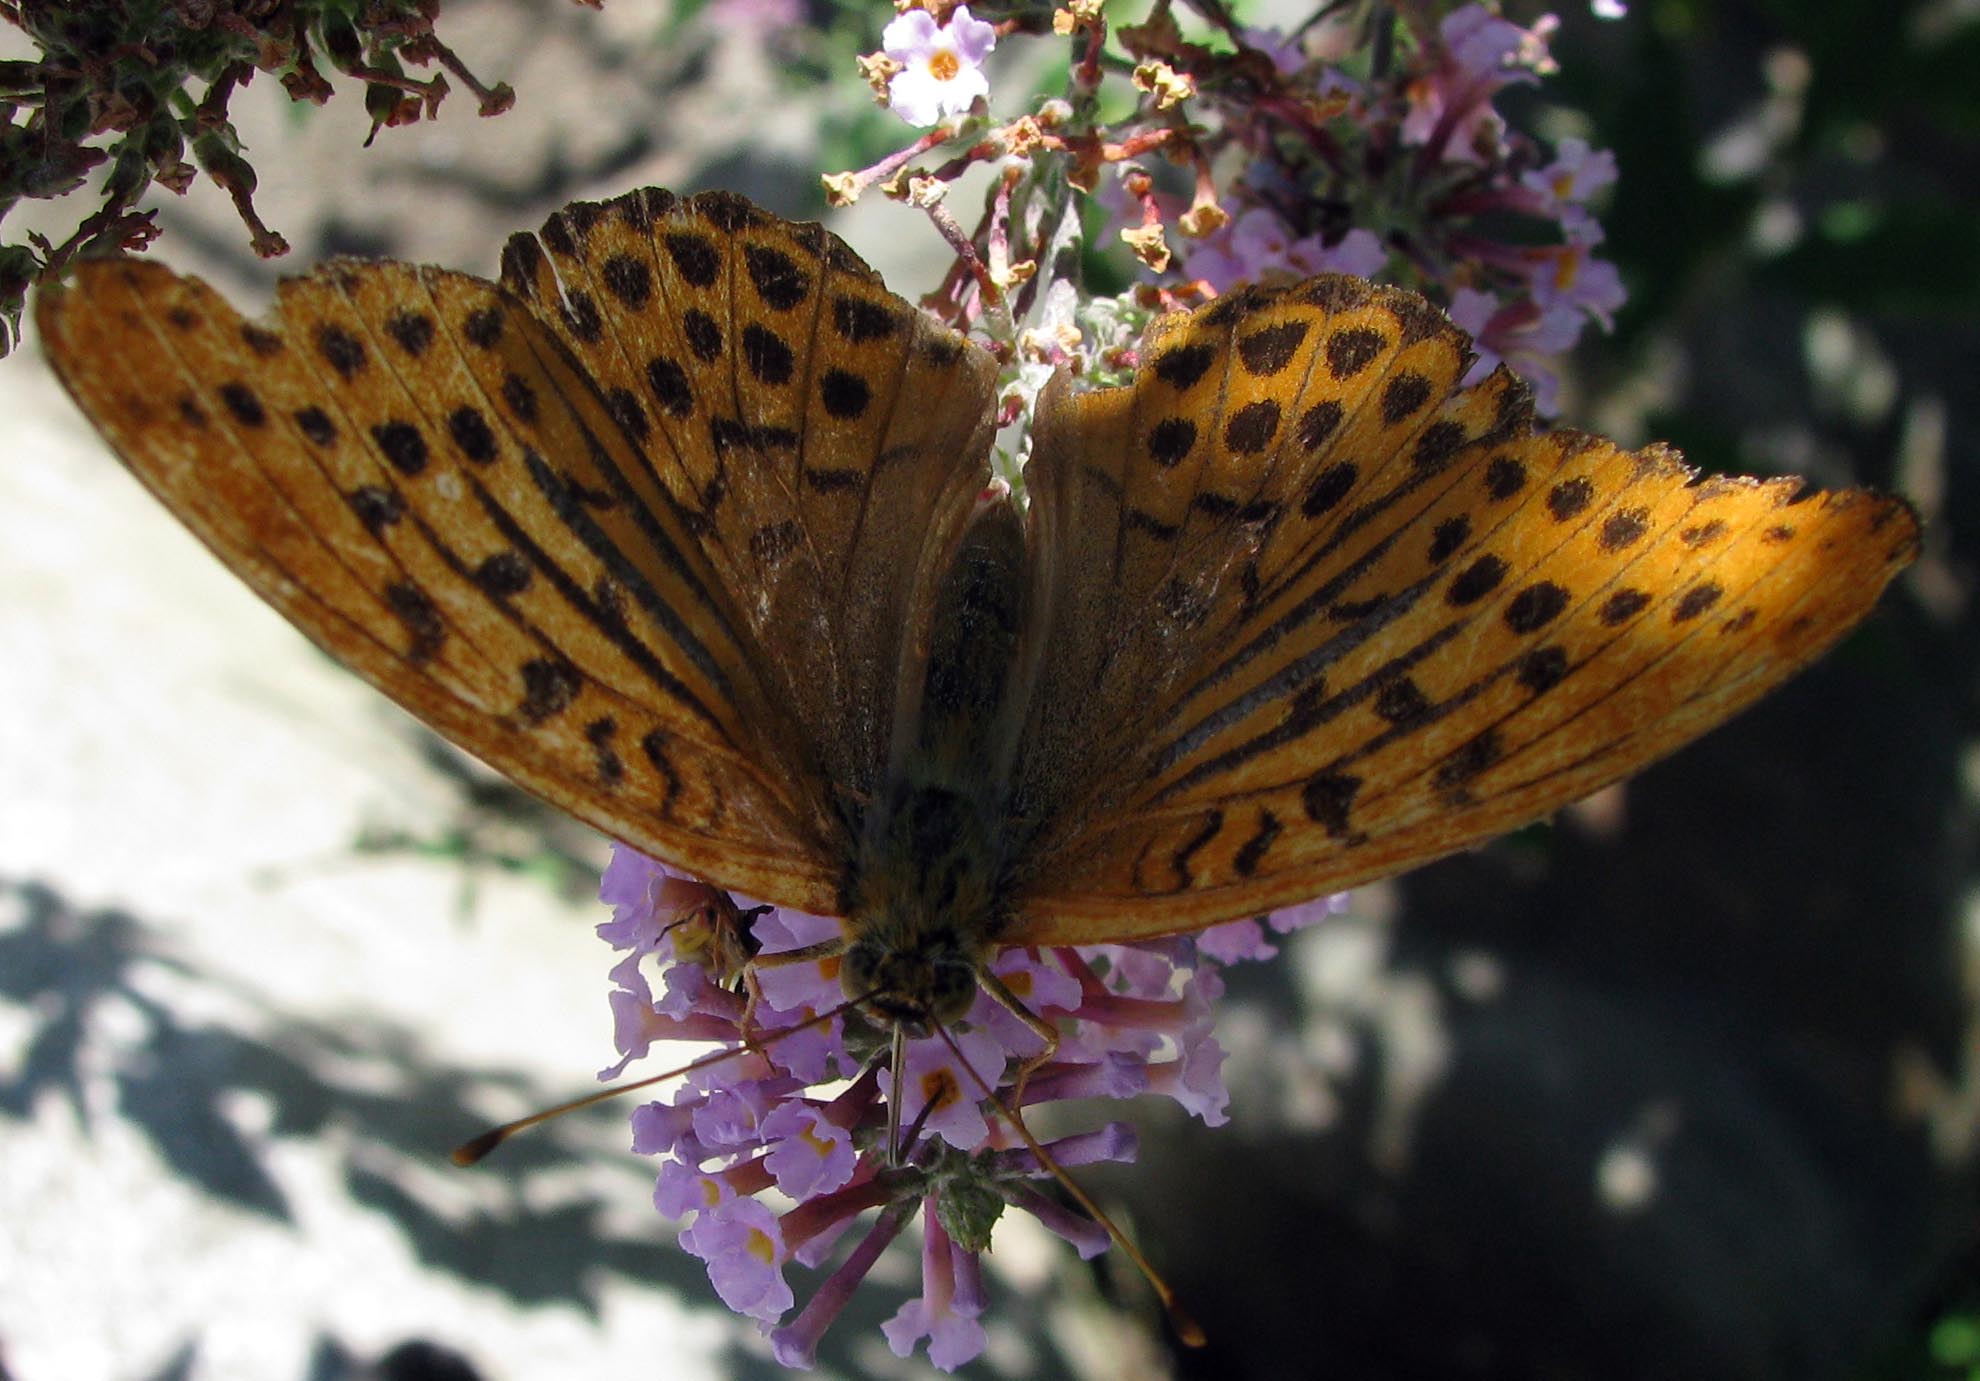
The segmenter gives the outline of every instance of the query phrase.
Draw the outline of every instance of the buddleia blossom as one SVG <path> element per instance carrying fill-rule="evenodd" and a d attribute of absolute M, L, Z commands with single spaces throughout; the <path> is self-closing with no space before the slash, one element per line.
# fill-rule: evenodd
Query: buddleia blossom
<path fill-rule="evenodd" d="M 1539 88 L 1555 70 L 1552 17 L 1521 25 L 1490 4 L 1330 4 L 1308 22 L 1283 28 L 1236 26 L 1224 6 L 1178 0 L 1122 25 L 1099 0 L 1065 0 L 1052 13 L 1050 42 L 1072 39 L 1064 91 L 1044 94 L 1028 113 L 992 110 L 988 125 L 940 125 L 989 93 L 977 66 L 995 34 L 965 8 L 904 11 L 887 26 L 884 51 L 861 60 L 878 98 L 927 133 L 865 168 L 826 176 L 827 198 L 842 206 L 875 188 L 924 212 L 957 254 L 955 265 L 925 304 L 955 327 L 974 331 L 1008 363 L 1008 387 L 1021 402 L 1058 366 L 1082 378 L 1106 378 L 1115 347 L 1085 334 L 1056 298 L 1068 287 L 1089 303 L 1067 199 L 1094 198 L 1106 213 L 1106 236 L 1136 258 L 1144 280 L 1120 299 L 1146 315 L 1187 306 L 1247 284 L 1340 271 L 1417 290 L 1480 328 L 1481 359 L 1510 365 L 1532 382 L 1542 412 L 1556 409 L 1559 362 L 1591 321 L 1606 328 L 1625 298 L 1619 276 L 1599 255 L 1603 236 L 1594 205 L 1616 173 L 1613 155 L 1568 138 L 1551 151 L 1508 121 L 1502 103 L 1510 91 Z M 992 174 L 984 216 L 973 232 L 951 194 L 958 180 L 979 165 Z M 1049 41 L 1037 22 L 1009 22 L 1009 42 Z M 1211 34 L 1185 29 L 1183 9 L 1195 10 Z"/>
<path fill-rule="evenodd" d="M 1399 129 L 1404 143 L 1420 146 L 1440 160 L 1487 165 L 1504 153 L 1505 122 L 1491 103 L 1508 86 L 1537 84 L 1539 71 L 1551 68 L 1545 40 L 1553 22 L 1551 16 L 1542 19 L 1549 29 L 1526 30 L 1476 4 L 1464 6 L 1443 18 L 1435 43 L 1426 46 L 1423 63 L 1404 87 L 1407 110 Z"/>
<path fill-rule="evenodd" d="M 901 1152 L 889 1155 L 887 1102 L 898 1083 L 885 1066 L 888 1036 L 843 1007 L 836 960 L 775 963 L 774 955 L 838 936 L 839 922 L 728 897 L 622 846 L 600 888 L 615 914 L 598 932 L 618 953 L 611 1004 L 620 1059 L 600 1076 L 612 1079 L 664 1041 L 718 1042 L 739 1053 L 692 1071 L 672 1096 L 642 1105 L 632 1115 L 633 1149 L 660 1158 L 654 1204 L 666 1216 L 686 1219 L 680 1245 L 705 1262 L 715 1291 L 729 1308 L 759 1322 L 782 1364 L 810 1366 L 820 1340 L 888 1244 L 917 1218 L 921 1222 L 922 1292 L 883 1326 L 888 1346 L 904 1357 L 923 1345 L 934 1366 L 950 1371 L 981 1353 L 987 1296 L 978 1259 L 1005 1209 L 1027 1211 L 1088 1258 L 1108 1247 L 1106 1232 L 1037 1187 L 1049 1172 L 982 1092 L 987 1084 L 1007 1107 L 1027 1109 L 1067 1099 L 1168 1097 L 1211 1126 L 1226 1121 L 1221 1049 L 1212 1033 L 1212 1005 L 1222 990 L 1219 963 L 1272 954 L 1266 924 L 1245 920 L 1188 937 L 1135 945 L 1003 951 L 992 965 L 1005 986 L 1059 1033 L 1058 1049 L 1018 1087 L 1019 1071 L 1046 1046 L 1040 1034 L 985 993 L 948 1034 L 907 1041 L 900 1080 Z M 1062 1168 L 1134 1158 L 1135 1135 L 1125 1123 L 1113 1122 L 1047 1144 Z M 1325 902 L 1272 916 L 1276 934 L 1318 920 L 1334 908 Z M 829 1270 L 800 1306 L 786 1272 L 791 1266 Z"/>
<path fill-rule="evenodd" d="M 1548 47 L 1553 21 L 1522 27 L 1480 4 L 1455 8 L 1434 25 L 1403 31 L 1403 48 L 1379 71 L 1364 48 L 1344 43 L 1339 28 L 1307 48 L 1271 30 L 1246 30 L 1240 37 L 1288 81 L 1282 100 L 1217 103 L 1219 85 L 1200 81 L 1201 105 L 1216 103 L 1224 123 L 1204 143 L 1224 142 L 1253 151 L 1252 159 L 1217 201 L 1224 223 L 1185 244 L 1179 274 L 1220 293 L 1240 283 L 1333 270 L 1398 282 L 1440 299 L 1478 339 L 1480 362 L 1472 381 L 1503 361 L 1530 381 L 1541 412 L 1557 408 L 1559 362 L 1591 320 L 1607 328 L 1625 298 L 1620 278 L 1596 253 L 1604 235 L 1589 205 L 1616 177 L 1613 155 L 1568 138 L 1548 157 L 1534 140 L 1510 128 L 1494 102 L 1510 88 L 1535 85 L 1556 68 Z"/>
<path fill-rule="evenodd" d="M 967 113 L 978 99 L 988 96 L 989 86 L 980 66 L 996 44 L 994 26 L 973 18 L 967 5 L 958 6 L 943 24 L 925 10 L 910 9 L 889 22 L 882 36 L 884 54 L 898 67 L 887 83 L 888 103 L 893 112 L 910 125 L 927 128 L 944 119 Z"/>
<path fill-rule="evenodd" d="M 1297 237 L 1276 210 L 1254 205 L 1216 233 L 1194 244 L 1186 253 L 1181 271 L 1223 293 L 1242 283 L 1268 281 L 1275 278 L 1303 278 L 1327 271 L 1370 277 L 1382 271 L 1390 256 L 1377 237 L 1366 228 L 1354 227 L 1329 246 L 1318 233 Z"/>

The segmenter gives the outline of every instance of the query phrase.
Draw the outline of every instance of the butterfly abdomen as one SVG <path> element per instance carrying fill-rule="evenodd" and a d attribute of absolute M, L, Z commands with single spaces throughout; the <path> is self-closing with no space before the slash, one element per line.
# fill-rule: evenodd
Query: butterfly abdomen
<path fill-rule="evenodd" d="M 866 822 L 846 916 L 856 949 L 868 956 L 854 965 L 884 991 L 873 1005 L 899 1019 L 914 1020 L 918 1011 L 951 1016 L 932 990 L 949 974 L 974 968 L 991 950 L 1010 913 L 1007 897 L 1009 779 L 1016 727 L 1022 721 L 1017 656 L 1024 616 L 1025 549 L 1022 522 L 1007 499 L 984 506 L 959 542 L 935 603 L 923 662 L 905 673 L 914 686 L 881 794 Z M 956 984 L 953 1001 L 966 996 Z"/>

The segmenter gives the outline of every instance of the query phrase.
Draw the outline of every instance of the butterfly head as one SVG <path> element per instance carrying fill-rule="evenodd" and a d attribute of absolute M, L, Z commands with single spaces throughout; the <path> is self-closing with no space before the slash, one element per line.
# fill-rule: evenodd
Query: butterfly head
<path fill-rule="evenodd" d="M 955 937 L 932 937 L 912 948 L 896 947 L 880 937 L 868 935 L 852 941 L 842 957 L 840 976 L 842 987 L 849 1000 L 863 1000 L 863 1008 L 879 1022 L 902 1028 L 915 1037 L 928 1035 L 935 1025 L 945 1025 L 962 1018 L 972 1004 L 978 989 L 978 959 Z"/>

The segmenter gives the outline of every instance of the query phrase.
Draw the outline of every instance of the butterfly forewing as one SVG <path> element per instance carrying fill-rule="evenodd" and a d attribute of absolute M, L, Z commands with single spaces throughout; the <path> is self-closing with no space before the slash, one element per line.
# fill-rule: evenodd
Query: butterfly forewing
<path fill-rule="evenodd" d="M 906 659 L 900 630 L 926 620 L 937 568 L 984 480 L 991 366 L 983 353 L 912 312 L 831 236 L 786 225 L 735 199 L 642 192 L 608 205 L 573 205 L 504 254 L 506 286 L 403 264 L 338 264 L 283 287 L 274 318 L 247 323 L 205 286 L 144 263 L 86 263 L 69 290 L 43 293 L 40 322 L 57 371 L 132 469 L 235 570 L 311 636 L 433 726 L 517 780 L 621 839 L 727 885 L 818 913 L 836 910 L 853 846 L 852 815 L 884 759 L 891 728 L 883 712 Z M 898 405 L 911 386 L 927 406 Z"/>
<path fill-rule="evenodd" d="M 1644 765 L 1717 724 L 1799 668 L 1863 616 L 1916 548 L 1916 521 L 1902 502 L 1862 493 L 1806 495 L 1796 481 L 1702 480 L 1664 451 L 1631 454 L 1580 433 L 1533 434 L 1523 392 L 1505 374 L 1453 395 L 1465 358 L 1463 337 L 1415 299 L 1321 279 L 1280 294 L 1255 293 L 1154 329 L 1146 368 L 1131 389 L 1050 400 L 1034 485 L 1042 558 L 1076 588 L 1093 578 L 1069 543 L 1074 510 L 1103 529 L 1167 535 L 1170 560 L 1142 556 L 1138 576 L 1060 596 L 1060 607 L 1084 608 L 1087 627 L 1056 625 L 1045 645 L 1033 737 L 1062 756 L 1029 758 L 1029 771 L 1082 782 L 1064 812 L 1041 826 L 1012 943 L 1065 943 L 1161 934 L 1250 914 L 1400 870 L 1529 821 Z M 1173 445 L 1184 421 L 1210 446 L 1195 487 L 1229 522 L 1177 522 L 1165 458 L 1137 465 L 1135 455 Z M 1102 752 L 1080 753 L 1095 736 L 1040 721 L 1127 718 Z M 1180 649 L 1176 664 L 1152 680 L 1135 648 L 1154 637 Z M 1123 484 L 1079 478 L 1096 456 Z"/>

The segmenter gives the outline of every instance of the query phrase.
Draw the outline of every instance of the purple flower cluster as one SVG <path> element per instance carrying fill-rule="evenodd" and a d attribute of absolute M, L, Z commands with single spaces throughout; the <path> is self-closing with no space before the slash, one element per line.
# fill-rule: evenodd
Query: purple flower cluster
<path fill-rule="evenodd" d="M 1005 1206 L 1026 1210 L 1089 1258 L 1108 1247 L 1106 1231 L 1036 1189 L 1049 1172 L 981 1090 L 1020 1110 L 1066 1099 L 1163 1094 L 1213 1126 L 1224 1122 L 1223 1052 L 1210 1032 L 1221 964 L 1275 953 L 1259 920 L 1239 921 L 1191 936 L 1134 945 L 1004 951 L 993 966 L 1005 985 L 1060 1034 L 1056 1051 L 1020 1082 L 1020 1071 L 1046 1048 L 1040 1035 L 984 993 L 948 1034 L 907 1041 L 900 1078 L 885 1069 L 889 1034 L 844 1011 L 835 959 L 776 963 L 767 957 L 839 936 L 838 921 L 745 903 L 621 846 L 600 887 L 615 916 L 598 933 L 623 955 L 612 969 L 615 1042 L 622 1058 L 600 1076 L 614 1079 L 661 1040 L 723 1043 L 737 1053 L 694 1068 L 669 1100 L 646 1103 L 632 1114 L 634 1150 L 662 1157 L 654 1203 L 668 1217 L 692 1216 L 679 1241 L 706 1264 L 716 1292 L 731 1309 L 759 1320 L 783 1365 L 810 1366 L 818 1342 L 885 1247 L 920 1212 L 923 1292 L 883 1326 L 890 1348 L 904 1357 L 924 1338 L 932 1364 L 950 1371 L 982 1352 L 987 1299 L 978 1258 Z M 1047 1144 L 1061 1167 L 1134 1158 L 1133 1130 L 1112 1123 Z M 869 1210 L 877 1214 L 795 1316 L 785 1266 L 819 1267 Z M 1282 934 L 1340 909 L 1336 898 L 1274 914 L 1269 925 Z M 899 1086 L 900 1150 L 889 1154 L 887 1101 Z M 757 1196 L 773 1193 L 790 1206 L 776 1209 Z"/>
<path fill-rule="evenodd" d="M 1220 292 L 1240 282 L 1333 269 L 1388 278 L 1439 296 L 1479 345 L 1474 381 L 1504 360 L 1532 384 L 1542 412 L 1557 411 L 1558 379 L 1551 363 L 1574 345 L 1589 319 L 1608 327 L 1626 295 L 1614 267 L 1593 257 L 1604 236 L 1588 202 L 1617 176 L 1613 156 L 1572 138 L 1562 140 L 1550 161 L 1530 138 L 1511 130 L 1493 103 L 1500 93 L 1555 69 L 1546 44 L 1555 25 L 1550 16 L 1525 29 L 1480 4 L 1466 4 L 1420 32 L 1412 30 L 1379 71 L 1350 26 L 1315 27 L 1296 39 L 1268 29 L 1239 32 L 1240 51 L 1268 61 L 1281 86 L 1265 99 L 1238 99 L 1238 88 L 1203 82 L 1199 106 L 1214 105 L 1222 120 L 1202 143 L 1211 159 L 1234 147 L 1248 157 L 1243 174 L 1218 200 L 1229 221 L 1185 246 L 1179 272 Z"/>
<path fill-rule="evenodd" d="M 1542 413 L 1558 411 L 1557 362 L 1592 320 L 1608 328 L 1625 295 L 1616 269 L 1595 257 L 1604 233 L 1589 204 L 1616 176 L 1614 157 L 1569 137 L 1551 152 L 1506 122 L 1498 97 L 1557 69 L 1548 47 L 1558 21 L 1547 15 L 1526 28 L 1500 15 L 1497 3 L 1330 4 L 1292 31 L 1238 25 L 1225 5 L 1196 0 L 1156 6 L 1141 23 L 1117 24 L 1098 0 L 1064 0 L 1051 11 L 1051 41 L 1073 40 L 1063 93 L 1037 98 L 1029 112 L 999 121 L 982 63 L 995 44 L 1046 37 L 1040 11 L 988 24 L 946 0 L 897 0 L 898 14 L 860 67 L 877 100 L 924 134 L 866 168 L 825 177 L 828 200 L 843 206 L 873 188 L 924 211 L 956 252 L 956 264 L 924 305 L 957 328 L 976 331 L 1011 364 L 1007 382 L 1020 402 L 1036 390 L 1025 371 L 1044 364 L 1091 376 L 1113 369 L 1109 333 L 1085 330 L 1094 300 L 1078 280 L 1067 192 L 1094 195 L 1151 280 L 1116 299 L 1143 319 L 1249 283 L 1342 271 L 1414 288 L 1441 303 L 1475 336 L 1479 358 L 1470 383 L 1504 362 L 1528 379 Z M 995 169 L 982 222 L 970 232 L 948 204 L 958 180 L 979 164 Z M 1628 8 L 1616 0 L 1593 0 L 1596 15 L 1619 19 Z M 1079 299 L 1069 312 L 1054 305 L 1062 289 Z"/>

